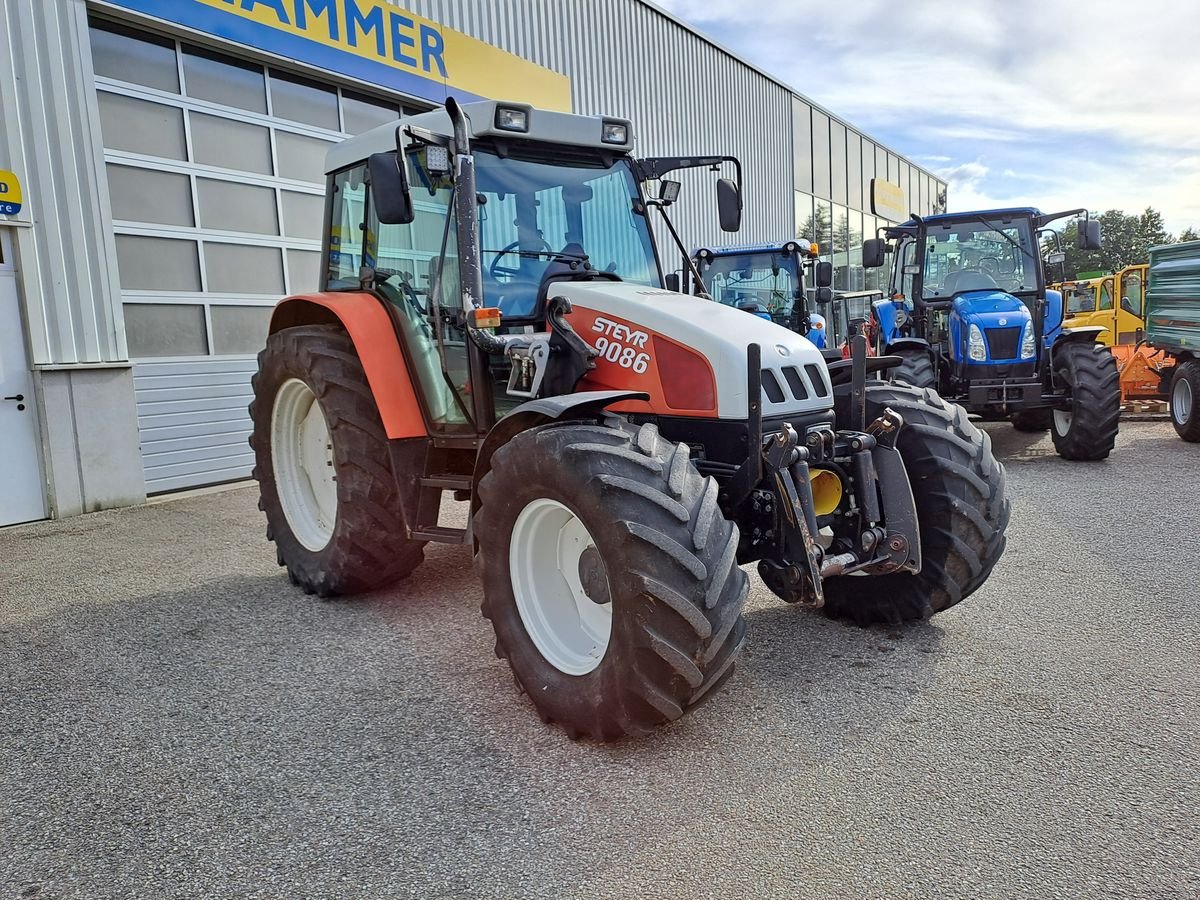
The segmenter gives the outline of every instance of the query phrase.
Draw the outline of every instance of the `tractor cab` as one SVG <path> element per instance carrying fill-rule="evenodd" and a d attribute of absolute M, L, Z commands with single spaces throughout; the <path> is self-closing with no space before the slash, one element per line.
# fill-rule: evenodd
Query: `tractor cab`
<path fill-rule="evenodd" d="M 875 303 L 879 351 L 904 358 L 897 373 L 910 383 L 933 388 L 972 411 L 993 418 L 1011 418 L 1017 427 L 1038 430 L 1055 421 L 1058 451 L 1069 458 L 1092 459 L 1107 455 L 1115 438 L 1120 393 L 1109 388 L 1106 361 L 1091 365 L 1102 327 L 1064 327 L 1063 294 L 1047 288 L 1046 265 L 1062 259 L 1061 251 L 1043 255 L 1039 240 L 1045 234 L 1054 247 L 1059 235 L 1048 228 L 1050 222 L 1079 214 L 1078 241 L 1082 250 L 1100 247 L 1099 224 L 1082 209 L 1047 215 L 1028 207 L 910 217 L 905 223 L 883 229 L 883 237 L 864 241 L 864 266 L 883 266 L 885 251 L 893 255 L 889 297 Z M 1088 368 L 1087 380 L 1103 379 L 1103 426 L 1083 434 L 1079 425 L 1095 413 L 1078 408 L 1083 401 L 1076 374 L 1061 364 L 1070 355 Z M 1059 349 L 1075 342 L 1082 348 L 1059 354 Z M 1075 440 L 1068 439 L 1073 416 Z"/>
<path fill-rule="evenodd" d="M 714 301 L 758 316 L 806 336 L 818 349 L 826 346 L 825 317 L 813 312 L 814 304 L 829 303 L 832 268 L 831 263 L 818 261 L 818 246 L 800 239 L 779 244 L 762 244 L 698 249 L 693 252 L 690 263 L 700 277 L 700 290 Z"/>

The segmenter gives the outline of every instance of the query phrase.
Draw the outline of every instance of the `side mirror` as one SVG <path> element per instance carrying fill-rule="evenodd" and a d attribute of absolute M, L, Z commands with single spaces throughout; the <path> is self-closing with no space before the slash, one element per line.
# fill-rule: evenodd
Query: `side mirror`
<path fill-rule="evenodd" d="M 1100 222 L 1096 220 L 1086 220 L 1078 223 L 1077 230 L 1077 248 L 1084 250 L 1099 250 L 1103 247 Z"/>
<path fill-rule="evenodd" d="M 741 196 L 736 184 L 732 179 L 722 178 L 717 180 L 716 186 L 719 221 L 721 229 L 727 232 L 735 232 L 740 231 L 742 206 Z"/>
<path fill-rule="evenodd" d="M 659 187 L 659 200 L 668 205 L 674 203 L 678 199 L 681 188 L 681 183 L 677 181 L 665 180 L 661 180 Z"/>
<path fill-rule="evenodd" d="M 833 279 L 833 266 L 831 262 L 826 261 L 816 262 L 814 269 L 814 274 L 815 286 L 820 287 L 831 287 Z"/>
<path fill-rule="evenodd" d="M 862 250 L 862 264 L 864 268 L 878 268 L 884 266 L 885 256 L 885 244 L 883 240 L 878 238 L 873 238 L 864 240 Z"/>
<path fill-rule="evenodd" d="M 406 167 L 398 152 L 390 151 L 370 155 L 367 162 L 368 174 L 371 190 L 371 205 L 380 224 L 409 224 L 415 219 L 407 177 Z"/>
<path fill-rule="evenodd" d="M 832 290 L 828 287 L 818 287 L 815 293 L 815 300 L 820 305 L 828 305 L 832 300 Z"/>
<path fill-rule="evenodd" d="M 1049 254 L 1046 259 L 1046 263 L 1051 265 L 1064 263 L 1066 257 L 1064 252 L 1057 251 Z"/>
<path fill-rule="evenodd" d="M 674 272 L 665 275 L 664 282 L 666 290 L 677 293 L 680 293 L 680 274 Z"/>

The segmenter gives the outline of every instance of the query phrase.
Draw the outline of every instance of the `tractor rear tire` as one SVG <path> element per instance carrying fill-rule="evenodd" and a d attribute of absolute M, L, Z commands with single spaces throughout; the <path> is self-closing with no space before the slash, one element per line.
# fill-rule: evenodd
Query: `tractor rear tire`
<path fill-rule="evenodd" d="M 395 582 L 409 575 L 422 562 L 424 542 L 409 540 L 380 414 L 351 338 L 337 325 L 289 327 L 269 336 L 253 381 L 254 399 L 249 408 L 254 428 L 249 442 L 257 457 L 253 475 L 260 485 L 259 507 L 267 517 L 267 538 L 276 543 L 278 564 L 286 567 L 290 580 L 306 592 L 325 597 L 366 592 Z"/>
<path fill-rule="evenodd" d="M 1052 423 L 1052 410 L 1045 408 L 1018 410 L 1010 414 L 1010 421 L 1015 430 L 1022 432 L 1028 432 L 1032 433 L 1049 431 Z"/>
<path fill-rule="evenodd" d="M 1060 379 L 1070 387 L 1071 410 L 1052 411 L 1051 434 L 1055 448 L 1062 458 L 1074 461 L 1097 461 L 1107 458 L 1114 446 L 1118 432 L 1121 403 L 1119 374 L 1115 358 L 1107 347 L 1097 343 L 1072 342 L 1058 348 L 1055 352 L 1053 364 Z"/>
<path fill-rule="evenodd" d="M 899 573 L 877 576 L 843 576 L 826 580 L 824 613 L 830 617 L 848 619 L 862 625 L 923 619 L 956 605 L 984 584 L 1004 550 L 1011 505 L 1005 495 L 1005 470 L 993 455 L 989 435 L 973 425 L 962 407 L 947 401 L 931 389 L 923 390 L 897 384 L 867 383 L 868 420 L 890 408 L 905 419 L 897 443 L 916 501 L 923 566 L 918 574 Z M 836 412 L 841 422 L 849 415 L 849 396 L 839 393 Z"/>
<path fill-rule="evenodd" d="M 891 370 L 893 381 L 910 385 L 919 388 L 937 388 L 937 376 L 930 355 L 924 351 L 912 348 L 897 349 L 892 355 L 901 356 L 902 362 Z"/>
<path fill-rule="evenodd" d="M 715 691 L 730 674 L 747 630 L 741 613 L 748 591 L 748 576 L 737 566 L 738 530 L 720 511 L 715 480 L 700 475 L 690 460 L 688 446 L 661 438 L 656 426 L 575 422 L 546 424 L 521 433 L 497 450 L 479 487 L 480 504 L 474 523 L 483 583 L 483 614 L 494 624 L 497 656 L 507 659 L 518 682 L 546 722 L 556 722 L 572 737 L 607 741 L 645 733 L 676 719 Z"/>
<path fill-rule="evenodd" d="M 1171 381 L 1170 401 L 1169 406 L 1173 425 L 1179 436 L 1186 442 L 1200 442 L 1200 361 L 1188 360 L 1177 366 Z"/>

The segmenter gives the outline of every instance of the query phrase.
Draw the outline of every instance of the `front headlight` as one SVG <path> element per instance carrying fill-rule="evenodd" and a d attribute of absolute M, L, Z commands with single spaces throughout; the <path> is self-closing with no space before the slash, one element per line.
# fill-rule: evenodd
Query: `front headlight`
<path fill-rule="evenodd" d="M 1024 360 L 1036 357 L 1036 346 L 1034 332 L 1032 323 L 1028 323 L 1025 327 L 1020 350 L 1020 358 Z"/>
<path fill-rule="evenodd" d="M 983 335 L 977 324 L 971 324 L 969 328 L 968 337 L 968 354 L 970 359 L 974 361 L 986 361 L 987 356 L 986 347 Z"/>

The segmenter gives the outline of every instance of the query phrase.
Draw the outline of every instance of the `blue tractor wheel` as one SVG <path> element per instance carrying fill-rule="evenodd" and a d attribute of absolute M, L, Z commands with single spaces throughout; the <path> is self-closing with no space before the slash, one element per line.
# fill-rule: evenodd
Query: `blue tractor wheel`
<path fill-rule="evenodd" d="M 1051 434 L 1057 453 L 1065 459 L 1077 461 L 1095 461 L 1107 458 L 1114 446 L 1119 427 L 1120 405 L 1119 375 L 1115 359 L 1108 348 L 1096 343 L 1072 342 L 1059 347 L 1054 352 L 1054 368 L 1060 382 L 1065 383 L 1069 390 L 1070 409 L 1052 411 Z"/>
<path fill-rule="evenodd" d="M 892 355 L 900 356 L 903 361 L 892 370 L 892 380 L 911 385 L 918 388 L 937 388 L 937 377 L 930 354 L 924 350 L 909 347 L 895 350 Z"/>

